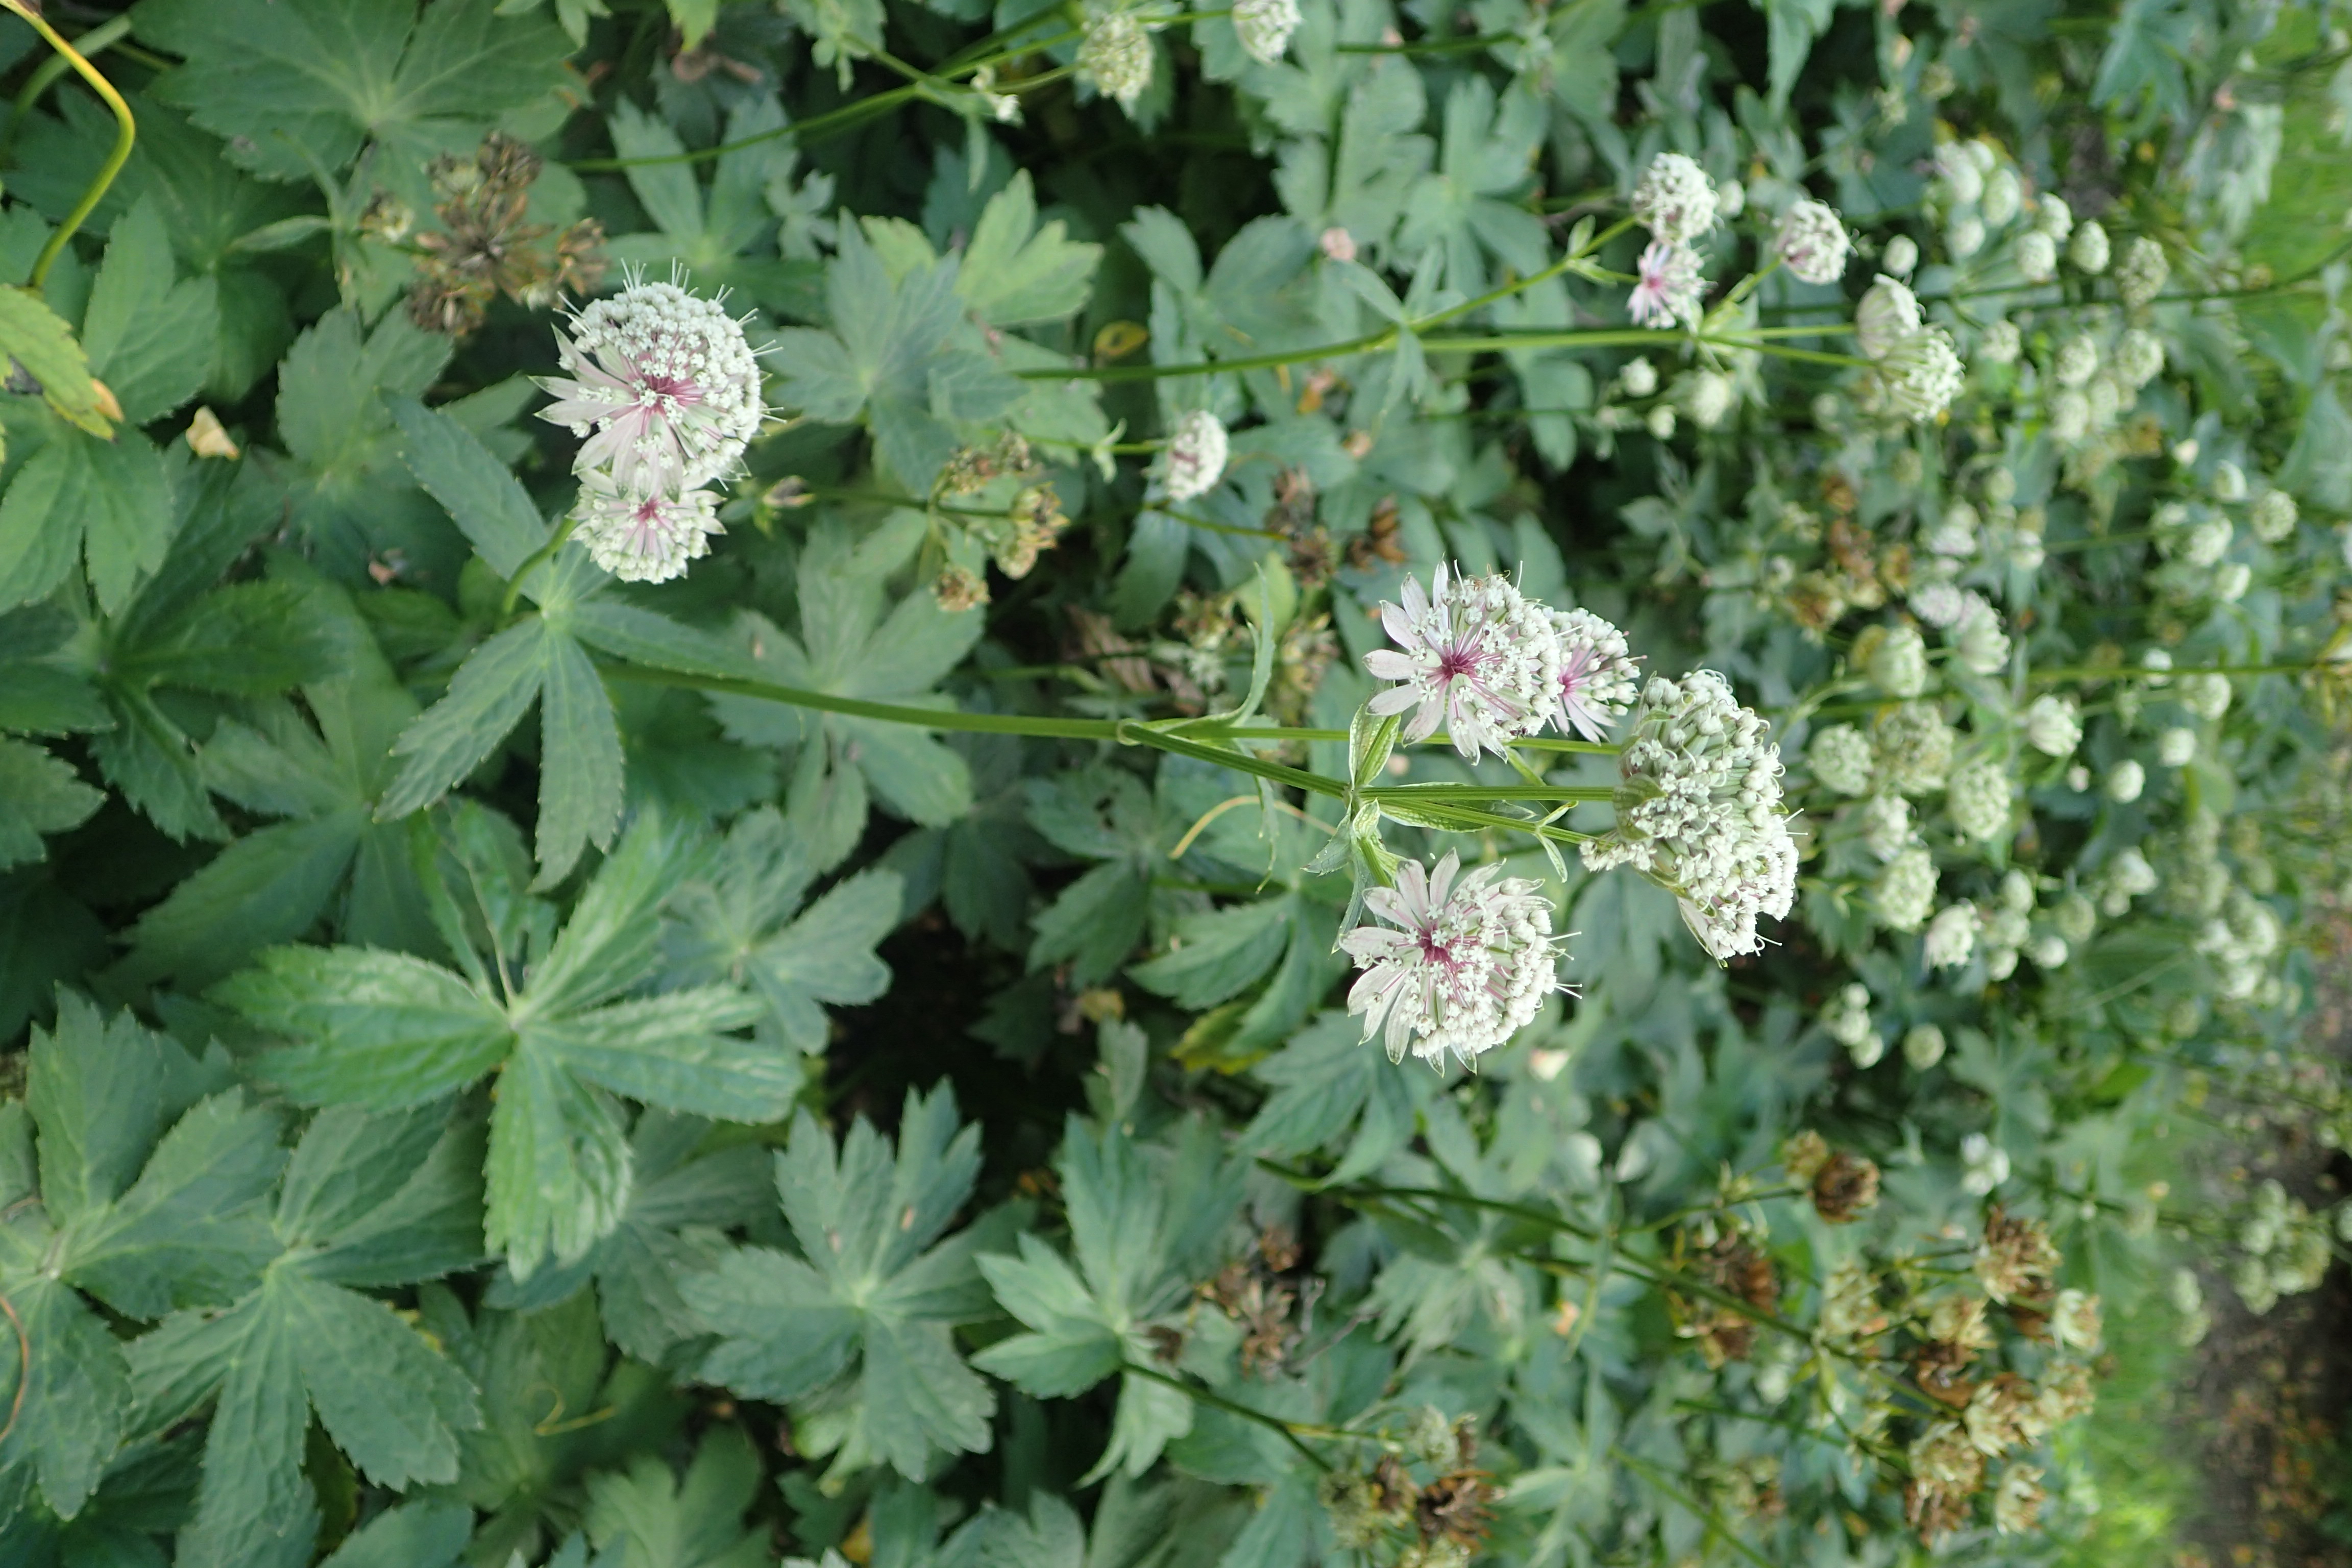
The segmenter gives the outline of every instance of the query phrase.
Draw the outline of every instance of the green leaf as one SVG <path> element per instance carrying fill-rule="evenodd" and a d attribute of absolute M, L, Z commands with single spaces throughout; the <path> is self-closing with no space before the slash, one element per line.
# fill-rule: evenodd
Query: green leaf
<path fill-rule="evenodd" d="M 680 1481 L 665 1460 L 655 1455 L 638 1455 L 625 1473 L 596 1476 L 589 1480 L 584 1528 L 601 1553 L 597 1563 L 617 1568 L 761 1568 L 771 1562 L 765 1530 L 745 1530 L 743 1517 L 761 1489 L 761 1464 L 749 1441 L 736 1426 L 720 1426 L 709 1431 Z"/>
<path fill-rule="evenodd" d="M 1271 968 L 1286 947 L 1292 924 L 1303 915 L 1296 895 L 1239 904 L 1179 920 L 1169 952 L 1129 970 L 1137 983 L 1171 999 L 1188 1011 L 1202 1011 L 1231 998 Z"/>
<path fill-rule="evenodd" d="M 94 437 L 107 437 L 113 428 L 99 408 L 99 399 L 83 347 L 39 294 L 25 288 L 0 287 L 0 354 L 16 361 L 41 388 L 46 403 L 66 419 Z"/>
<path fill-rule="evenodd" d="M 146 425 L 176 408 L 196 394 L 212 368 L 219 330 L 217 282 L 206 275 L 175 281 L 172 246 L 159 201 L 150 195 L 138 201 L 115 223 L 104 259 L 94 281 L 83 324 L 83 342 L 92 374 L 103 380 L 121 408 L 127 425 Z"/>
<path fill-rule="evenodd" d="M 470 653 L 451 681 L 447 695 L 408 726 L 393 750 L 409 759 L 377 805 L 377 818 L 386 821 L 404 816 L 436 801 L 475 769 L 510 733 L 541 694 L 554 637 L 544 620 L 533 616 L 499 633 Z"/>
<path fill-rule="evenodd" d="M 446 0 L 419 11 L 409 0 L 324 0 L 292 15 L 259 0 L 146 0 L 138 12 L 141 36 L 184 62 L 158 84 L 158 94 L 187 110 L 193 121 L 228 142 L 230 158 L 270 179 L 305 180 L 315 160 L 331 172 L 350 163 L 366 139 L 383 143 L 387 165 L 415 167 L 434 153 L 471 145 L 492 122 L 506 122 L 562 89 L 570 43 L 561 29 L 541 19 L 499 17 L 489 0 Z"/>
<path fill-rule="evenodd" d="M 0 869 L 45 858 L 44 834 L 65 832 L 82 824 L 104 803 L 105 794 L 80 782 L 70 766 L 37 745 L 0 739 Z"/>
<path fill-rule="evenodd" d="M 614 705 L 587 654 L 571 637 L 550 637 L 541 697 L 542 736 L 540 763 L 540 801 L 535 853 L 541 868 L 537 886 L 553 886 L 569 873 L 588 844 L 608 848 L 618 827 L 624 799 L 624 761 Z"/>
<path fill-rule="evenodd" d="M 685 885 L 671 902 L 675 922 L 665 941 L 673 975 L 689 984 L 728 977 L 750 986 L 766 1005 L 770 1026 L 791 1046 L 811 1056 L 823 1053 L 829 1029 L 822 1005 L 860 1005 L 880 997 L 889 985 L 890 971 L 872 950 L 898 922 L 904 896 L 899 877 L 887 871 L 868 871 L 844 881 L 803 912 L 801 903 L 811 878 L 805 856 L 773 807 L 761 807 L 737 820 L 709 879 Z"/>
<path fill-rule="evenodd" d="M 0 500 L 0 605 L 46 598 L 64 579 L 78 552 L 84 554 L 100 609 L 110 615 L 121 608 L 140 578 L 161 565 L 169 544 L 173 504 L 156 447 L 136 430 L 125 429 L 108 441 L 65 429 L 24 464 Z"/>
<path fill-rule="evenodd" d="M 621 1114 L 610 1096 L 574 1079 L 551 1053 L 525 1047 L 508 1061 L 492 1115 L 485 1239 L 491 1250 L 504 1253 L 517 1278 L 525 1278 L 548 1257 L 562 1264 L 574 1261 L 617 1225 L 627 1201 L 631 1173 Z"/>
<path fill-rule="evenodd" d="M 970 310 L 992 326 L 1004 327 L 1066 319 L 1082 309 L 1089 298 L 1102 247 L 1066 239 L 1064 224 L 1057 218 L 1038 228 L 1035 200 L 1028 171 L 1022 170 L 989 201 L 974 228 L 957 275 L 956 290 Z"/>
<path fill-rule="evenodd" d="M 922 494 L 960 441 L 955 426 L 985 423 L 1010 410 L 1025 393 L 1024 385 L 1003 370 L 959 307 L 957 258 L 933 260 L 895 277 L 859 226 L 844 225 L 839 252 L 827 269 L 827 310 L 831 330 L 793 329 L 777 333 L 777 362 L 782 369 L 779 399 L 821 422 L 847 423 L 863 416 L 872 431 L 883 466 L 913 493 Z"/>
<path fill-rule="evenodd" d="M 285 1092 L 306 1103 L 348 1103 L 386 1109 L 436 1100 L 491 1071 L 511 1048 L 512 1034 L 503 1009 L 445 968 L 408 955 L 352 948 L 282 947 L 265 952 L 257 967 L 238 973 L 215 989 L 214 995 L 266 1031 L 303 1042 L 263 1057 L 261 1068 Z"/>
<path fill-rule="evenodd" d="M 415 1501 L 386 1509 L 352 1534 L 320 1564 L 320 1568 L 452 1568 L 469 1539 L 473 1522 L 471 1511 L 462 1504 L 442 1501 Z"/>
<path fill-rule="evenodd" d="M 511 471 L 485 447 L 477 435 L 445 412 L 428 410 L 410 396 L 387 396 L 383 403 L 401 436 L 400 456 L 418 482 L 446 510 L 491 569 L 507 579 L 549 539 L 549 528 Z"/>
<path fill-rule="evenodd" d="M 698 1153 L 711 1122 L 653 1109 L 641 1114 L 629 1140 L 634 1176 L 626 1211 L 614 1228 L 572 1265 L 542 1268 L 523 1282 L 508 1274 L 494 1283 L 487 1299 L 493 1307 L 539 1310 L 571 1298 L 592 1277 L 606 1335 L 627 1353 L 647 1363 L 676 1365 L 675 1352 L 698 1362 L 701 1326 L 681 1295 L 681 1280 L 716 1267 L 728 1251 L 722 1228 L 751 1223 L 769 1206 L 771 1160 L 758 1145 L 737 1144 Z"/>
<path fill-rule="evenodd" d="M 846 1416 L 839 1468 L 885 1461 L 913 1479 L 928 1474 L 934 1453 L 985 1452 L 994 1397 L 957 1355 L 950 1329 L 986 1310 L 971 1259 L 972 1233 L 940 1242 L 948 1222 L 968 1196 L 979 1164 L 978 1127 L 958 1128 L 952 1096 L 943 1088 L 927 1098 L 909 1090 L 896 1151 L 861 1116 L 840 1145 L 805 1113 L 796 1119 L 788 1148 L 775 1161 L 776 1189 L 801 1257 L 765 1247 L 737 1248 L 712 1271 L 684 1281 L 686 1300 L 719 1337 L 702 1374 L 754 1397 L 797 1401 L 842 1378 L 836 1397 Z"/>
<path fill-rule="evenodd" d="M 454 574 L 462 563 L 462 543 L 450 535 L 440 508 L 418 489 L 400 457 L 402 438 L 388 401 L 421 395 L 436 381 L 450 354 L 449 341 L 416 329 L 403 311 L 391 311 L 368 333 L 352 310 L 331 310 L 295 340 L 278 371 L 276 415 L 279 436 L 294 460 L 286 470 L 295 523 L 338 576 L 356 582 L 369 560 L 397 549 L 412 570 Z"/>
<path fill-rule="evenodd" d="M 1098 1140 L 1073 1117 L 1057 1163 L 1078 1268 L 1075 1273 L 1040 1240 L 1023 1236 L 1018 1258 L 985 1255 L 979 1263 L 1000 1303 L 1030 1331 L 1000 1342 L 974 1358 L 976 1364 L 1040 1395 L 1074 1396 L 1129 1363 L 1150 1365 L 1158 1352 L 1147 1329 L 1182 1301 L 1204 1237 L 1212 1240 L 1241 1206 L 1240 1167 L 1224 1165 L 1213 1142 L 1196 1140 L 1172 1171 L 1155 1174 L 1120 1126 L 1108 1126 Z M 1088 1479 L 1118 1470 L 1134 1479 L 1150 1468 L 1166 1443 L 1192 1428 L 1192 1404 L 1180 1391 L 1126 1374 L 1110 1442 Z"/>
<path fill-rule="evenodd" d="M 921 588 L 890 604 L 881 578 L 908 554 L 920 534 L 897 524 L 862 547 L 835 527 L 821 530 L 802 561 L 799 592 L 803 637 L 795 639 L 751 612 L 739 626 L 766 679 L 805 689 L 911 706 L 944 705 L 929 688 L 957 666 L 982 631 L 982 616 L 972 610 L 950 615 Z M 757 699 L 723 695 L 710 700 L 730 738 L 751 744 L 806 747 L 798 762 L 788 817 L 810 839 L 814 869 L 827 869 L 847 853 L 865 824 L 867 790 L 901 816 L 926 826 L 942 826 L 961 816 L 971 805 L 970 771 L 961 753 L 910 726 L 824 715 Z"/>

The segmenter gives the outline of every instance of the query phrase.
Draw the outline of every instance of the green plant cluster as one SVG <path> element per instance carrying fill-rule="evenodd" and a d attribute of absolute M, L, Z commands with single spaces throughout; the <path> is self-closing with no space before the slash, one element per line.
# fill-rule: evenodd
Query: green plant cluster
<path fill-rule="evenodd" d="M 2127 1485 L 2087 1429 L 2111 1352 L 2201 1333 L 2200 1263 L 2256 1310 L 2317 1283 L 2352 1225 L 2278 1188 L 2217 1214 L 2172 1191 L 2211 1105 L 2298 1107 L 2352 1137 L 2336 1070 L 2296 1048 L 2314 979 L 2302 936 L 2347 900 L 2345 710 L 2352 701 L 2351 45 L 2320 11 L 2219 0 L 1903 5 L 1175 0 L 145 0 L 112 19 L 4 0 L 0 154 L 0 1564 L 1364 1568 L 2049 1560 Z M 1622 631 L 1639 670 L 1581 721 L 1387 689 L 1427 595 L 1518 616 L 1500 652 L 1575 682 L 1559 640 Z M 594 352 L 602 298 L 685 319 L 712 298 L 696 342 L 757 350 L 763 417 L 725 447 L 715 400 Z M 1376 990 L 1471 961 L 1457 928 L 1413 923 L 1423 895 L 1476 927 L 1507 1028 Z M 606 376 L 704 468 L 533 416 Z M 1737 743 L 1740 783 L 1671 832 L 1676 771 Z M 1766 917 L 1748 941 L 1702 863 L 1729 843 Z"/>

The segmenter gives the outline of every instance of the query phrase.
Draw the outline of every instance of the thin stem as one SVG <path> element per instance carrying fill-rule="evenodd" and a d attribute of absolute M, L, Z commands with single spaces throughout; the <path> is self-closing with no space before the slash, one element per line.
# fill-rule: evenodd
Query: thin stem
<path fill-rule="evenodd" d="M 1108 384 L 1281 368 L 1291 364 L 1380 352 L 1394 345 L 1404 333 L 1415 335 L 1513 296 L 1559 275 L 1633 225 L 1630 217 L 1612 226 L 1540 271 L 1432 314 L 1343 342 L 1301 350 L 1185 364 L 1075 367 L 1018 371 L 1013 374 L 1025 380 L 1091 380 Z M 1670 338 L 1679 341 L 1679 333 L 1634 332 L 1626 341 L 1646 343 Z M 1441 340 L 1424 340 L 1423 348 L 1435 348 Z"/>
<path fill-rule="evenodd" d="M 1320 1470 L 1328 1471 L 1332 1465 L 1311 1447 L 1291 1424 L 1280 1418 L 1207 1389 L 1192 1385 L 1181 1379 L 1133 1363 L 1122 1363 L 1121 1371 L 1127 1374 L 1143 1377 L 1178 1391 L 1193 1399 L 1264 1426 L 1282 1436 L 1295 1449 Z"/>
<path fill-rule="evenodd" d="M 502 620 L 514 615 L 524 583 L 533 570 L 554 557 L 572 535 L 577 521 L 576 517 L 567 516 L 549 540 L 522 562 L 509 581 L 502 597 L 500 615 Z"/>
<path fill-rule="evenodd" d="M 572 162 L 568 166 L 579 173 L 619 172 L 633 168 L 696 163 L 721 157 L 728 153 L 791 136 L 803 143 L 816 137 L 852 126 L 923 95 L 920 87 L 905 86 L 866 97 L 810 119 L 703 149 L 693 149 L 675 154 L 584 159 Z M 17 0 L 0 0 L 0 4 L 15 5 Z"/>
<path fill-rule="evenodd" d="M 2074 667 L 2032 672 L 2031 679 L 2036 682 L 2088 681 L 2126 679 L 2177 679 L 2185 676 L 2211 675 L 2247 677 L 2305 673 L 2337 661 L 2316 659 L 2305 661 L 2184 668 L 2158 670 L 2136 666 Z"/>
<path fill-rule="evenodd" d="M 1712 1535 L 1721 1540 L 1757 1568 L 1775 1568 L 1774 1564 L 1742 1540 L 1714 1510 L 1671 1482 L 1663 1474 L 1620 1446 L 1612 1445 L 1612 1454 L 1656 1489 L 1697 1517 Z"/>
<path fill-rule="evenodd" d="M 16 99 L 6 129 L 0 132 L 0 163 L 10 156 L 24 125 L 37 102 L 72 65 L 63 55 L 53 55 L 32 71 Z M 131 22 L 127 16 L 119 16 L 81 35 L 73 42 L 85 58 L 97 55 L 118 42 L 131 31 Z"/>
<path fill-rule="evenodd" d="M 22 17 L 85 79 L 115 116 L 119 128 L 115 145 L 91 184 L 41 250 L 29 274 L 27 287 L 38 292 L 56 259 L 100 202 L 128 160 L 135 140 L 135 124 L 128 105 L 107 79 L 23 0 L 0 0 L 0 5 Z"/>
<path fill-rule="evenodd" d="M 1446 801 L 1529 800 L 1548 802 L 1607 802 L 1614 797 L 1614 786 L 1563 786 L 1546 784 L 1426 784 L 1367 787 L 1360 792 L 1363 798 L 1377 801 Z"/>

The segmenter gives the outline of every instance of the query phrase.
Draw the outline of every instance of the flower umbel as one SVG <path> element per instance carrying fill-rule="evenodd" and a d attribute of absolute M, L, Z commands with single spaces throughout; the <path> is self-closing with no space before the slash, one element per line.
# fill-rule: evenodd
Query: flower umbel
<path fill-rule="evenodd" d="M 1590 612 L 1580 608 L 1552 614 L 1561 654 L 1557 708 L 1552 717 L 1563 733 L 1572 731 L 1590 742 L 1601 741 L 1608 728 L 1633 704 L 1637 692 L 1637 661 L 1630 655 L 1628 640 L 1619 628 Z"/>
<path fill-rule="evenodd" d="M 594 301 L 572 315 L 570 335 L 558 331 L 559 363 L 570 377 L 541 378 L 540 384 L 560 400 L 538 416 L 587 438 L 575 459 L 575 471 L 605 470 L 619 489 L 636 495 L 676 494 L 721 478 L 733 468 L 765 415 L 759 364 L 741 327 L 716 300 L 698 298 L 676 283 L 636 280 L 612 298 Z"/>
<path fill-rule="evenodd" d="M 1364 924 L 1342 936 L 1339 943 L 1363 972 L 1349 992 L 1349 1012 L 1365 1016 L 1365 1040 L 1385 1029 L 1385 1046 L 1391 1061 L 1401 1061 L 1406 1050 L 1441 1068 L 1449 1050 L 1467 1067 L 1532 1019 L 1546 995 L 1560 986 L 1554 964 L 1549 908 L 1533 879 L 1500 879 L 1500 867 L 1487 866 L 1461 876 L 1457 855 L 1449 851 L 1429 873 L 1412 860 L 1400 867 L 1396 887 L 1370 889 L 1365 907 L 1388 926 Z"/>
<path fill-rule="evenodd" d="M 1549 611 L 1527 598 L 1504 576 L 1463 577 L 1440 565 L 1426 594 L 1417 580 L 1407 579 L 1400 605 L 1382 603 L 1381 621 L 1399 649 L 1379 649 L 1367 656 L 1366 668 L 1375 678 L 1401 683 L 1371 698 L 1370 710 L 1382 716 L 1413 710 L 1402 731 L 1407 742 L 1426 740 L 1444 721 L 1458 754 L 1474 760 L 1483 749 L 1501 752 L 1510 740 L 1534 734 L 1559 706 L 1563 650 Z"/>
<path fill-rule="evenodd" d="M 1633 737 L 1620 757 L 1621 783 L 1615 791 L 1616 827 L 1580 849 L 1590 869 L 1630 864 L 1677 896 L 1686 923 L 1706 950 L 1718 960 L 1761 950 L 1758 917 L 1785 918 L 1794 900 L 1798 854 L 1781 809 L 1780 758 L 1764 721 L 1738 703 L 1722 675 L 1701 669 L 1677 682 L 1654 679 L 1641 697 Z"/>
<path fill-rule="evenodd" d="M 1717 186 L 1694 160 L 1681 153 L 1662 153 L 1653 159 L 1633 195 L 1631 205 L 1634 216 L 1649 229 L 1655 240 L 1669 246 L 1684 246 L 1712 230 L 1718 219 Z"/>
<path fill-rule="evenodd" d="M 585 547 L 596 564 L 624 582 L 662 583 L 685 574 L 688 562 L 708 554 L 709 536 L 725 531 L 717 516 L 717 496 L 709 489 L 693 489 L 677 496 L 622 491 L 604 470 L 585 473 L 572 512 L 575 539 Z"/>
<path fill-rule="evenodd" d="M 1213 489 L 1223 476 L 1229 454 L 1229 436 L 1223 425 L 1213 413 L 1197 409 L 1181 416 L 1171 433 L 1165 455 L 1165 489 L 1169 500 L 1179 502 L 1193 500 Z"/>
<path fill-rule="evenodd" d="M 1660 240 L 1645 247 L 1638 262 L 1638 280 L 1626 300 L 1629 318 L 1637 325 L 1662 328 L 1669 327 L 1678 320 L 1695 327 L 1700 319 L 1703 285 L 1700 257 L 1686 247 Z"/>

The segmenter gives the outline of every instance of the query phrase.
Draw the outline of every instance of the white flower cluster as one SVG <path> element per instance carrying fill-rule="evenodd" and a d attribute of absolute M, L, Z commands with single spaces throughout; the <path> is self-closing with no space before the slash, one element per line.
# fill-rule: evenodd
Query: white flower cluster
<path fill-rule="evenodd" d="M 2283 1297 L 2316 1289 L 2334 1256 L 2325 1222 L 2287 1194 L 2278 1180 L 2267 1179 L 2257 1188 L 2252 1210 L 2236 1238 L 2243 1255 L 2231 1271 L 2231 1283 L 2251 1312 L 2263 1316 Z"/>
<path fill-rule="evenodd" d="M 1194 500 L 1211 490 L 1222 478 L 1229 458 L 1229 434 L 1221 420 L 1212 412 L 1195 409 L 1180 417 L 1165 448 L 1163 482 L 1167 500 L 1179 503 Z"/>
<path fill-rule="evenodd" d="M 696 296 L 676 283 L 635 280 L 612 298 L 593 302 L 570 315 L 570 334 L 558 331 L 559 363 L 567 375 L 538 381 L 559 400 L 539 416 L 586 438 L 573 463 L 583 485 L 572 516 L 574 534 L 600 566 L 625 581 L 662 582 L 683 574 L 689 561 L 708 553 L 708 537 L 721 531 L 709 486 L 729 477 L 765 416 L 760 368 L 740 323 L 726 313 L 719 300 Z"/>
<path fill-rule="evenodd" d="M 1510 741 L 1533 735 L 1549 722 L 1595 741 L 1633 701 L 1635 666 L 1622 631 L 1581 608 L 1559 613 L 1528 598 L 1503 575 L 1465 576 L 1440 565 L 1426 593 L 1416 579 L 1407 579 L 1401 605 L 1383 602 L 1381 619 L 1395 647 L 1368 654 L 1365 666 L 1375 678 L 1398 683 L 1371 698 L 1370 708 L 1378 716 L 1412 711 L 1402 732 L 1407 742 L 1425 741 L 1443 722 L 1458 754 L 1472 760 L 1486 750 L 1502 754 Z"/>
<path fill-rule="evenodd" d="M 1154 56 L 1150 37 L 1141 21 L 1130 12 L 1120 10 L 1100 14 L 1087 22 L 1076 53 L 1076 67 L 1079 77 L 1130 113 L 1150 83 L 1154 69 Z"/>
<path fill-rule="evenodd" d="M 1714 227 L 1722 215 L 1719 189 L 1694 160 L 1681 153 L 1667 153 L 1655 155 L 1633 194 L 1632 212 L 1654 237 L 1637 262 L 1637 281 L 1626 303 L 1630 318 L 1638 325 L 1664 328 L 1678 321 L 1696 327 L 1700 318 L 1704 283 L 1701 259 L 1692 245 Z"/>
<path fill-rule="evenodd" d="M 1798 856 L 1781 805 L 1781 762 L 1765 721 L 1738 702 L 1724 677 L 1703 669 L 1676 681 L 1654 678 L 1642 694 L 1632 737 L 1620 757 L 1621 781 L 1614 796 L 1618 822 L 1610 833 L 1581 847 L 1588 868 L 1631 865 L 1677 896 L 1687 925 L 1710 953 L 1719 959 L 1761 950 L 1758 917 L 1784 918 L 1793 903 Z"/>
<path fill-rule="evenodd" d="M 1303 17 L 1296 0 L 1235 0 L 1232 12 L 1233 24 L 1244 50 L 1262 64 L 1274 65 L 1282 58 Z"/>
<path fill-rule="evenodd" d="M 1410 860 L 1400 867 L 1395 888 L 1373 888 L 1366 895 L 1366 908 L 1387 925 L 1361 924 L 1340 938 L 1340 944 L 1363 972 L 1349 991 L 1349 1012 L 1365 1016 L 1365 1040 L 1382 1031 L 1391 1061 L 1400 1061 L 1407 1050 L 1442 1068 L 1449 1051 L 1467 1067 L 1533 1019 L 1547 994 L 1559 988 L 1550 932 L 1550 910 L 1535 880 L 1500 878 L 1499 868 L 1487 865 L 1462 877 L 1457 855 L 1448 852 L 1430 872 Z"/>
<path fill-rule="evenodd" d="M 1965 368 L 1947 330 L 1925 325 L 1916 296 L 1898 279 L 1882 274 L 1857 306 L 1856 334 L 1864 357 L 1874 363 L 1878 388 L 1889 410 L 1915 423 L 1933 419 L 1946 409 L 1965 383 Z"/>
<path fill-rule="evenodd" d="M 1837 211 L 1825 204 L 1807 198 L 1791 204 L 1781 216 L 1775 239 L 1774 252 L 1800 280 L 1819 285 L 1837 282 L 1844 274 L 1852 251 L 1852 241 Z"/>
<path fill-rule="evenodd" d="M 1870 993 L 1864 985 L 1851 982 L 1833 993 L 1820 1017 L 1821 1024 L 1832 1040 L 1847 1050 L 1858 1068 L 1867 1069 L 1883 1058 L 1885 1042 L 1877 1032 L 1869 1011 Z"/>

